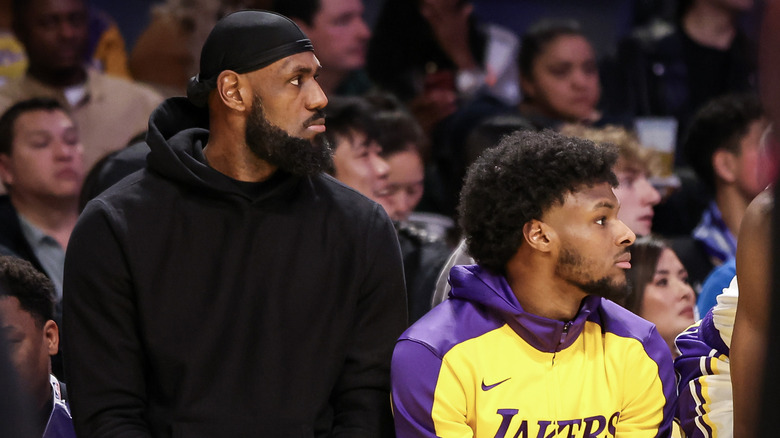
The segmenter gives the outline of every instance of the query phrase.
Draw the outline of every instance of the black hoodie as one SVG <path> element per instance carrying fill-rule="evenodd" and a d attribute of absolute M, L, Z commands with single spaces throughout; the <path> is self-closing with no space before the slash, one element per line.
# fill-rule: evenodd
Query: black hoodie
<path fill-rule="evenodd" d="M 406 326 L 404 281 L 398 241 L 392 223 L 380 206 L 326 175 L 298 177 L 279 170 L 268 180 L 247 188 L 206 165 L 202 150 L 208 139 L 207 114 L 182 98 L 171 98 L 151 115 L 147 140 L 151 149 L 146 169 L 133 173 L 88 203 L 72 235 L 66 257 L 64 289 L 64 351 L 75 426 L 79 437 L 243 437 L 381 436 L 392 433 L 389 406 L 389 363 L 394 342 Z"/>

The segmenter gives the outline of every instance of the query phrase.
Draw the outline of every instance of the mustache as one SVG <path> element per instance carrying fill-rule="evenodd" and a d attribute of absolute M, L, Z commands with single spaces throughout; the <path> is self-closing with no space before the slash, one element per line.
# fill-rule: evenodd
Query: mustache
<path fill-rule="evenodd" d="M 324 110 L 320 109 L 317 109 L 313 115 L 308 119 L 304 122 L 304 126 L 307 127 L 314 123 L 316 121 L 324 120 L 325 118 L 325 114 Z"/>

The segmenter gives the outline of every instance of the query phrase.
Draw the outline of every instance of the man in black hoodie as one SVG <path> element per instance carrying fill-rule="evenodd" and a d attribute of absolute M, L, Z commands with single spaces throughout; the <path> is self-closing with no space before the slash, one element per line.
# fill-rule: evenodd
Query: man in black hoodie
<path fill-rule="evenodd" d="M 66 259 L 64 314 L 66 367 L 76 430 L 80 437 L 355 436 L 393 436 L 389 404 L 389 361 L 394 342 L 405 326 L 405 289 L 399 247 L 391 221 L 380 206 L 320 172 L 330 161 L 329 147 L 321 140 L 327 99 L 315 79 L 320 67 L 309 40 L 291 20 L 271 12 L 241 11 L 223 18 L 204 43 L 199 75 L 191 80 L 187 98 L 170 98 L 153 113 L 149 123 L 147 167 L 122 180 L 88 203 L 71 238 Z"/>

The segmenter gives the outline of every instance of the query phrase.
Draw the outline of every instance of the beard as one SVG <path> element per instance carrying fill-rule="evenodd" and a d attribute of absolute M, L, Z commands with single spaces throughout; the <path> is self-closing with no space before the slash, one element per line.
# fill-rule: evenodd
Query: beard
<path fill-rule="evenodd" d="M 586 269 L 587 262 L 577 250 L 573 248 L 563 247 L 561 253 L 558 265 L 556 267 L 556 274 L 564 279 L 569 283 L 579 288 L 586 294 L 599 296 L 610 300 L 619 302 L 628 295 L 629 290 L 627 282 L 624 275 L 622 282 L 611 279 L 607 276 L 597 279 L 590 279 Z"/>
<path fill-rule="evenodd" d="M 332 168 L 332 150 L 324 136 L 320 134 L 311 141 L 302 138 L 292 137 L 280 128 L 271 124 L 264 115 L 261 99 L 255 94 L 251 112 L 246 122 L 245 135 L 245 141 L 249 148 L 257 157 L 290 173 L 301 176 L 307 176 L 314 175 Z M 324 114 L 320 109 L 310 120 L 324 118 Z"/>

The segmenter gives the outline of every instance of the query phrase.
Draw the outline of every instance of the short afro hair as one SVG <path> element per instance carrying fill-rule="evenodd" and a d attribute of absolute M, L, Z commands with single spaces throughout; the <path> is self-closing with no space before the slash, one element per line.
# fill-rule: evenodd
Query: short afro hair
<path fill-rule="evenodd" d="M 29 313 L 33 318 L 40 329 L 47 321 L 54 319 L 55 309 L 55 294 L 54 287 L 50 279 L 33 267 L 31 263 L 15 256 L 0 256 L 0 298 L 7 297 L 16 297 L 19 301 L 21 309 Z"/>
<path fill-rule="evenodd" d="M 497 273 L 504 274 L 506 265 L 524 241 L 523 226 L 532 219 L 541 219 L 544 212 L 557 203 L 562 204 L 567 193 L 576 192 L 582 187 L 606 182 L 614 187 L 618 184 L 613 169 L 618 156 L 617 148 L 610 144 L 597 144 L 589 140 L 565 136 L 551 130 L 538 131 L 519 131 L 503 138 L 496 147 L 488 149 L 469 168 L 461 194 L 458 210 L 460 225 L 467 241 L 470 255 L 483 267 Z"/>

